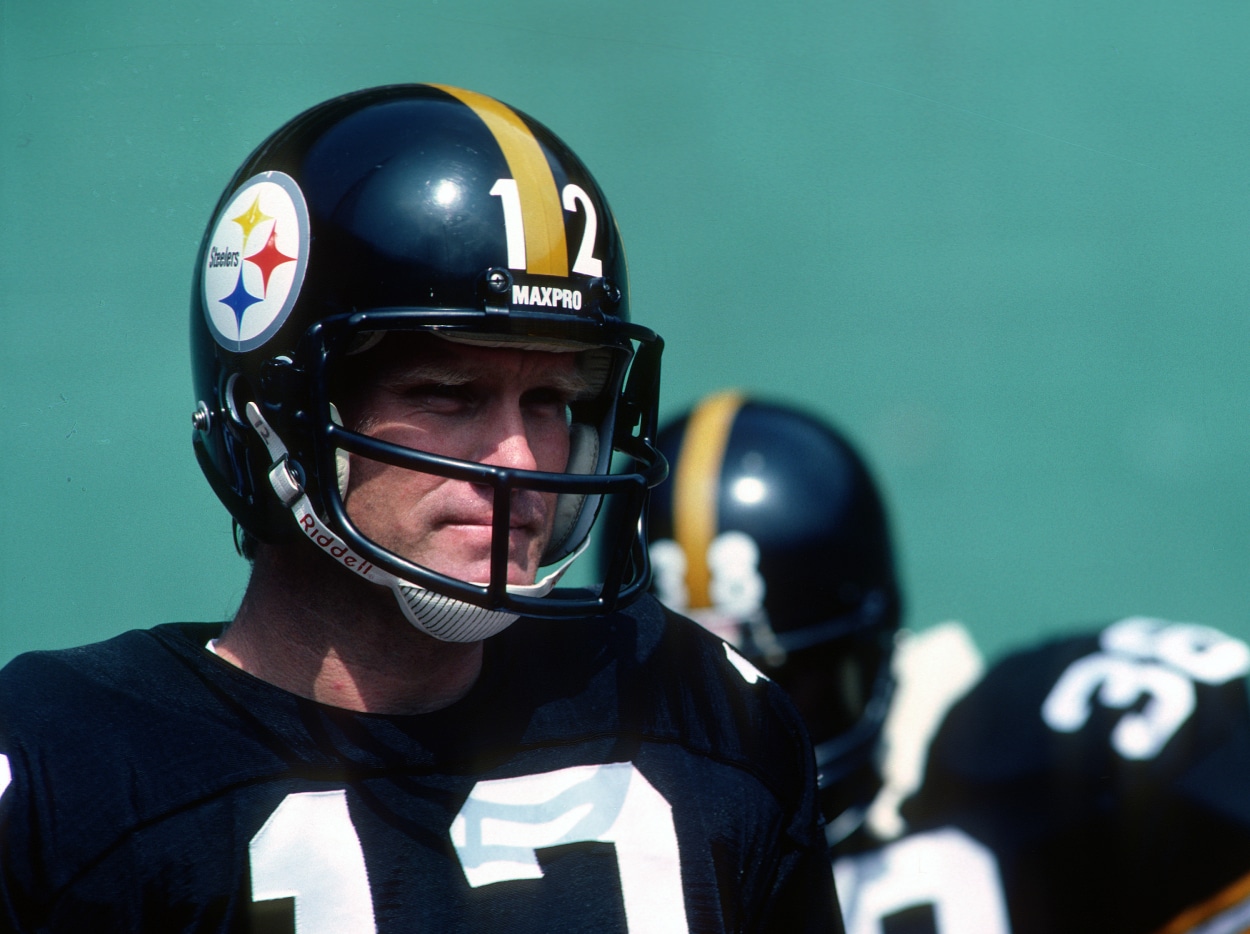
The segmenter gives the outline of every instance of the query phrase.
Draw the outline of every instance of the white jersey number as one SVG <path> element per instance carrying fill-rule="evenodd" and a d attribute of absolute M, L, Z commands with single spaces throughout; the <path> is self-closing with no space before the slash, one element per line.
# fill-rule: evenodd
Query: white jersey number
<path fill-rule="evenodd" d="M 542 877 L 535 850 L 575 842 L 601 841 L 615 844 L 628 929 L 632 932 L 687 932 L 676 834 L 670 805 L 630 762 L 565 768 L 558 771 L 478 783 L 452 824 L 452 840 L 468 880 L 474 887 L 507 880 L 534 879 Z"/>
<path fill-rule="evenodd" d="M 933 934 L 1010 934 L 1010 926 L 995 855 L 980 843 L 959 829 L 949 827 L 899 838 L 880 849 L 836 860 L 833 868 L 847 934 L 884 934 L 886 921 L 905 912 L 923 911 L 931 916 Z"/>
<path fill-rule="evenodd" d="M 255 835 L 249 847 L 253 902 L 294 898 L 296 934 L 376 934 L 372 901 L 362 849 L 348 810 L 345 791 L 293 793 L 287 796 Z"/>
<path fill-rule="evenodd" d="M 574 842 L 607 841 L 615 845 L 628 930 L 634 934 L 684 934 L 687 930 L 677 842 L 671 807 L 631 762 L 566 768 L 551 772 L 476 783 L 451 826 L 451 838 L 467 880 L 475 888 L 503 881 L 542 878 L 536 850 Z M 294 897 L 296 934 L 375 934 L 376 928 L 364 858 L 343 791 L 289 794 L 254 837 L 250 846 L 254 902 Z"/>
<path fill-rule="evenodd" d="M 1041 713 L 1046 724 L 1056 732 L 1075 733 L 1084 727 L 1092 714 L 1095 701 L 1108 708 L 1127 711 L 1112 732 L 1110 742 L 1116 753 L 1126 760 L 1149 760 L 1157 755 L 1196 710 L 1195 682 L 1217 685 L 1250 672 L 1250 646 L 1209 627 L 1188 623 L 1172 623 L 1144 617 L 1131 617 L 1109 627 L 1100 634 L 1100 651 L 1077 660 L 1064 671 L 1043 703 Z"/>

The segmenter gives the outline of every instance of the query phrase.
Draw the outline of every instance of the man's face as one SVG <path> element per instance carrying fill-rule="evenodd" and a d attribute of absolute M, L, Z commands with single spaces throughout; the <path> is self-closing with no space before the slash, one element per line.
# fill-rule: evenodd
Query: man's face
<path fill-rule="evenodd" d="M 492 348 L 451 342 L 393 331 L 357 365 L 360 387 L 343 402 L 346 425 L 378 439 L 440 455 L 497 466 L 553 472 L 565 471 L 569 456 L 569 403 L 587 390 L 575 354 Z M 488 487 L 391 466 L 352 454 L 349 486 L 345 498 L 347 512 L 361 533 L 387 549 L 433 570 L 473 582 L 489 581 L 493 492 Z M 508 583 L 533 584 L 552 529 L 556 494 L 521 490 L 511 496 Z"/>

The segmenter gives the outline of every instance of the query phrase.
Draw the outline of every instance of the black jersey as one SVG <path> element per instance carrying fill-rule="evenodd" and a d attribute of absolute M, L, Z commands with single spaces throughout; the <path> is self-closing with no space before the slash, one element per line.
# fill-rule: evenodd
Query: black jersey
<path fill-rule="evenodd" d="M 1093 934 L 1237 934 L 1250 928 L 1250 724 L 1245 676 L 1250 667 L 1250 648 L 1208 627 L 1138 618 L 1121 621 L 1095 634 L 1066 637 L 1004 658 L 949 712 L 931 746 L 923 787 L 903 808 L 908 834 L 868 852 L 839 856 L 834 865 L 850 932 L 887 931 L 893 934 Z"/>
<path fill-rule="evenodd" d="M 3 751 L 11 778 L 0 799 L 0 882 L 9 925 L 21 931 L 112 932 L 250 931 L 307 934 L 583 931 L 840 931 L 829 865 L 819 845 L 811 752 L 787 698 L 695 625 L 666 614 L 649 597 L 626 614 L 574 624 L 522 620 L 486 644 L 483 672 L 468 696 L 441 711 L 415 716 L 360 714 L 307 701 L 245 674 L 204 649 L 221 627 L 186 623 L 131 632 L 95 646 L 20 656 L 0 674 Z"/>

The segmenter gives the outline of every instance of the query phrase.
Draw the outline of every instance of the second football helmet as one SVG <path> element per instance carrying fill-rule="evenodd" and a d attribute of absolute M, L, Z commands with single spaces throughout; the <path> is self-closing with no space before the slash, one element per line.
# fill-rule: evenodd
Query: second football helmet
<path fill-rule="evenodd" d="M 657 444 L 672 466 L 671 478 L 654 492 L 649 533 L 655 595 L 670 608 L 691 616 L 718 634 L 791 694 L 805 719 L 816 747 L 822 805 L 832 836 L 842 837 L 857 825 L 880 784 L 876 749 L 892 692 L 891 659 L 902 606 L 883 498 L 864 462 L 845 437 L 820 420 L 793 407 L 749 399 L 735 392 L 707 396 L 692 411 L 661 428 Z"/>
<path fill-rule="evenodd" d="M 571 617 L 604 612 L 646 589 L 646 568 L 625 579 L 624 558 L 599 588 L 554 587 L 564 565 L 583 548 L 604 496 L 623 499 L 624 521 L 604 535 L 634 540 L 647 491 L 667 470 L 654 447 L 661 341 L 653 331 L 630 322 L 626 260 L 611 209 L 589 171 L 554 134 L 529 117 L 485 95 L 446 86 L 399 85 L 356 92 L 316 105 L 275 132 L 254 151 L 225 188 L 199 250 L 191 306 L 191 345 L 197 405 L 193 441 L 200 466 L 245 533 L 265 543 L 304 536 L 353 573 L 393 589 L 409 621 L 436 637 L 460 642 L 489 636 L 520 615 Z M 384 442 L 341 420 L 335 402 L 341 386 L 370 372 L 370 354 L 389 334 L 400 331 L 469 344 L 576 353 L 590 391 L 571 404 L 570 459 L 564 474 L 508 469 L 448 458 Z M 420 565 L 362 535 L 345 506 L 345 468 L 353 456 L 470 483 L 492 491 L 493 540 L 489 581 L 462 580 Z M 557 495 L 555 524 L 542 564 L 552 569 L 534 586 L 507 583 L 509 499 L 519 489 Z M 626 460 L 612 475 L 613 451 Z"/>

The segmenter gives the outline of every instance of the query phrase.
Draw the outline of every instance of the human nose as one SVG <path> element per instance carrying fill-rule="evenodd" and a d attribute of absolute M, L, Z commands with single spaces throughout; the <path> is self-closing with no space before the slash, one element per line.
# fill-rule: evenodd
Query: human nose
<path fill-rule="evenodd" d="M 539 470 L 535 446 L 520 403 L 512 402 L 493 405 L 484 429 L 479 462 L 493 466 L 527 470 Z"/>

